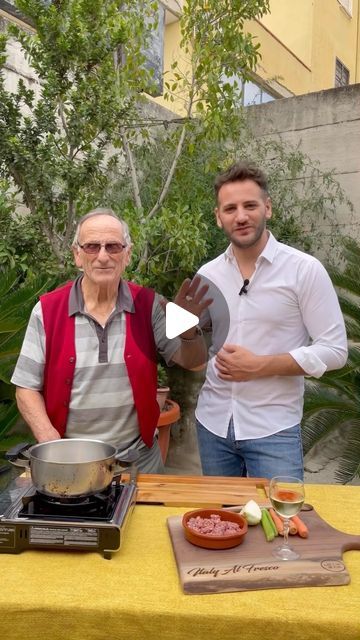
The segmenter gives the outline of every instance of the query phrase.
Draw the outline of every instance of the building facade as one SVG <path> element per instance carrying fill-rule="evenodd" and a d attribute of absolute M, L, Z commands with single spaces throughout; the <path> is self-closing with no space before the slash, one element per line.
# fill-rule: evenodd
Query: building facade
<path fill-rule="evenodd" d="M 360 82 L 360 0 L 270 0 L 270 12 L 261 18 L 247 23 L 246 28 L 260 44 L 261 57 L 252 81 L 245 84 L 243 88 L 243 105 L 264 103 L 276 98 L 300 95 Z M 165 6 L 164 55 L 164 70 L 170 69 L 172 61 L 179 59 L 180 26 L 179 21 L 183 0 L 162 0 Z"/>
<path fill-rule="evenodd" d="M 277 98 L 295 96 L 360 82 L 360 0 L 270 0 L 270 12 L 258 20 L 250 21 L 244 25 L 260 44 L 261 58 L 250 82 L 246 82 L 243 87 L 242 103 L 246 106 L 252 104 L 261 104 Z M 181 112 L 181 106 L 176 103 L 170 104 L 162 99 L 162 72 L 169 70 L 172 62 L 183 58 L 179 45 L 181 37 L 179 20 L 185 0 L 159 0 L 159 25 L 151 44 L 151 51 L 146 52 L 150 66 L 153 68 L 158 87 L 156 101 L 163 106 Z M 16 9 L 14 0 L 0 0 L 0 18 L 24 24 L 22 17 Z M 16 60 L 16 67 L 23 61 Z M 26 28 L 32 27 L 25 23 Z"/>

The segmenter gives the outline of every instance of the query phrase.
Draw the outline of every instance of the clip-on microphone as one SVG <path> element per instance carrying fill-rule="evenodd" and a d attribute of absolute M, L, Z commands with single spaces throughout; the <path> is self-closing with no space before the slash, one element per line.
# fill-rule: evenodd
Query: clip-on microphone
<path fill-rule="evenodd" d="M 249 279 L 245 279 L 243 283 L 243 285 L 240 290 L 239 293 L 240 297 L 243 293 L 246 294 L 248 293 L 247 288 L 249 284 Z"/>

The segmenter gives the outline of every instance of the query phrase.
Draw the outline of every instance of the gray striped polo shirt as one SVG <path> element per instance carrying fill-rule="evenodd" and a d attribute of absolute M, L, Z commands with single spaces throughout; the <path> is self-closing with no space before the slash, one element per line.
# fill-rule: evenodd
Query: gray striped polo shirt
<path fill-rule="evenodd" d="M 85 309 L 81 286 L 81 275 L 74 282 L 69 295 L 69 315 L 75 315 L 75 332 L 76 364 L 70 402 L 66 433 L 67 437 L 83 437 L 103 440 L 121 449 L 125 449 L 139 438 L 139 427 L 133 399 L 133 395 L 124 360 L 125 332 L 126 328 L 125 312 L 134 313 L 134 305 L 130 290 L 126 282 L 121 280 L 116 305 L 105 326 L 101 326 Z M 41 305 L 39 301 L 32 311 L 22 347 L 11 381 L 18 386 L 42 392 L 45 361 L 45 337 Z M 165 313 L 159 301 L 161 296 L 155 294 L 152 312 L 152 324 L 156 346 L 159 352 L 168 364 L 180 344 L 180 339 L 167 340 L 165 332 Z"/>

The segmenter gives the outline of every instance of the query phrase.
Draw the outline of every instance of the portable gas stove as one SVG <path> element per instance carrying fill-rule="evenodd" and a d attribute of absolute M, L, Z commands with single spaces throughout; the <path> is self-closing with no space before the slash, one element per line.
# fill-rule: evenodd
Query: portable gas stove
<path fill-rule="evenodd" d="M 137 484 L 130 478 L 130 482 L 122 482 L 120 478 L 113 481 L 109 488 L 104 491 L 83 499 L 54 499 L 37 493 L 29 477 L 17 477 L 0 495 L 0 553 L 18 553 L 27 549 L 98 551 L 103 553 L 104 558 L 110 559 L 113 551 L 120 550 L 125 528 L 136 502 Z"/>

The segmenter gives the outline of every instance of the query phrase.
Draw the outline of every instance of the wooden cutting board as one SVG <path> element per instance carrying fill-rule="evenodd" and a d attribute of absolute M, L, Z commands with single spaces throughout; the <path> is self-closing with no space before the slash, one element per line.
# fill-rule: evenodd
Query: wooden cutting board
<path fill-rule="evenodd" d="M 193 476 L 160 475 L 150 474 L 139 474 L 137 480 L 138 491 L 137 502 L 142 503 L 163 504 L 167 506 L 179 506 L 198 507 L 207 506 L 218 507 L 244 504 L 252 498 L 260 504 L 268 503 L 268 480 L 263 478 L 244 478 Z"/>
<path fill-rule="evenodd" d="M 178 569 L 181 584 L 185 594 L 198 594 L 278 588 L 347 585 L 351 580 L 342 558 L 343 551 L 360 548 L 360 536 L 350 535 L 340 532 L 329 525 L 313 510 L 301 513 L 301 517 L 309 529 L 309 538 L 303 540 L 298 535 L 289 537 L 291 546 L 302 555 L 297 561 L 280 561 L 272 556 L 272 552 L 282 538 L 278 537 L 272 542 L 266 542 L 261 525 L 250 527 L 242 544 L 232 549 L 222 550 L 207 550 L 194 546 L 185 539 L 181 522 L 182 518 L 178 516 L 169 517 L 167 521 Z"/>

